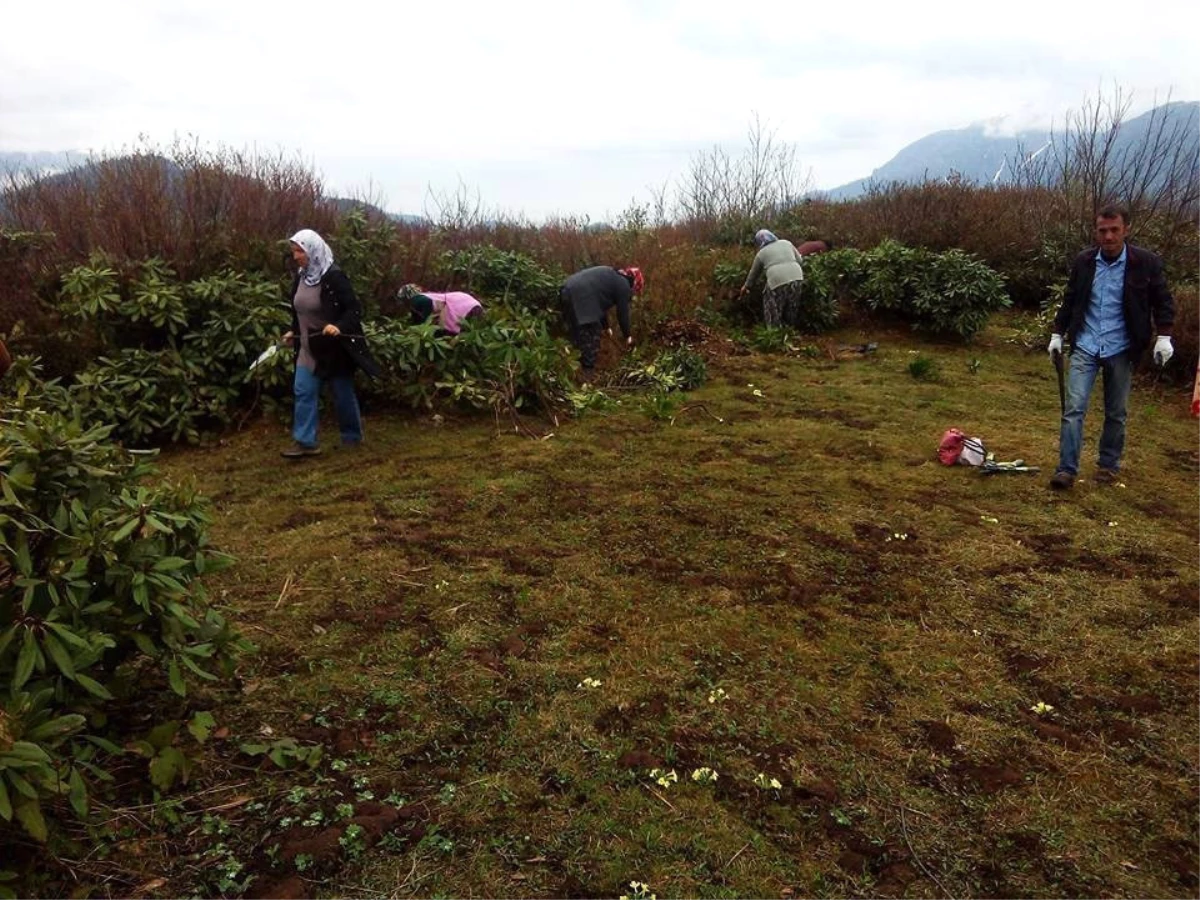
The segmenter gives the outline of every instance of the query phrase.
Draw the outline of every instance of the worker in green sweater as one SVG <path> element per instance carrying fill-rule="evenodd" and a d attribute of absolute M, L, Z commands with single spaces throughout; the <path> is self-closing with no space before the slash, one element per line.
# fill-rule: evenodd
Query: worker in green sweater
<path fill-rule="evenodd" d="M 755 234 L 754 240 L 758 250 L 749 274 L 738 296 L 745 296 L 762 275 L 766 275 L 766 286 L 763 293 L 763 310 L 764 322 L 768 327 L 777 328 L 786 323 L 792 325 L 799 310 L 803 280 L 802 256 L 791 242 L 777 238 L 770 230 L 762 229 Z"/>

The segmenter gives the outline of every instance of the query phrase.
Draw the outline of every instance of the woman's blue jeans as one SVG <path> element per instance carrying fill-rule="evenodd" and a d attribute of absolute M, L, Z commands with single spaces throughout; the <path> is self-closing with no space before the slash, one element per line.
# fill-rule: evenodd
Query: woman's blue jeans
<path fill-rule="evenodd" d="M 1103 372 L 1104 422 L 1099 445 L 1099 467 L 1115 471 L 1119 470 L 1126 435 L 1127 402 L 1131 387 L 1133 361 L 1128 351 L 1106 358 L 1101 358 L 1076 347 L 1071 354 L 1067 385 L 1066 408 L 1062 416 L 1060 435 L 1060 459 L 1058 470 L 1077 476 L 1083 440 L 1084 420 L 1097 374 Z"/>
<path fill-rule="evenodd" d="M 354 389 L 353 375 L 335 376 L 324 380 L 304 366 L 296 365 L 294 379 L 294 414 L 293 437 L 296 442 L 307 447 L 316 447 L 319 416 L 319 396 L 323 382 L 328 380 L 331 384 L 341 439 L 344 444 L 358 444 L 363 438 L 360 410 Z"/>

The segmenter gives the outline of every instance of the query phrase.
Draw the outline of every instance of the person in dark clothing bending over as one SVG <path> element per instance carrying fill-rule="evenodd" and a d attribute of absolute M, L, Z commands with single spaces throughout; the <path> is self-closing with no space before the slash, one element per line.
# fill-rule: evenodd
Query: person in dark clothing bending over
<path fill-rule="evenodd" d="M 1127 405 L 1134 366 L 1157 332 L 1152 355 L 1156 364 L 1164 366 L 1173 354 L 1171 335 L 1175 305 L 1167 284 L 1162 259 L 1152 252 L 1128 243 L 1129 213 L 1123 206 L 1107 205 L 1099 210 L 1095 223 L 1096 246 L 1079 253 L 1073 261 L 1063 302 L 1057 313 L 1048 350 L 1052 358 L 1063 351 L 1064 334 L 1072 344 L 1065 403 L 1060 426 L 1060 462 L 1049 486 L 1059 490 L 1071 489 L 1077 477 L 1082 446 L 1084 418 L 1097 374 L 1104 372 L 1104 422 L 1099 442 L 1099 459 L 1095 479 L 1099 484 L 1116 482 L 1125 440 Z"/>
<path fill-rule="evenodd" d="M 615 305 L 620 329 L 628 347 L 633 343 L 630 321 L 630 304 L 632 297 L 642 292 L 644 280 L 641 270 L 635 267 L 619 269 L 607 266 L 595 266 L 576 273 L 566 279 L 559 293 L 564 315 L 570 329 L 572 341 L 579 350 L 581 365 L 586 378 L 592 378 L 600 345 L 602 329 L 611 332 L 608 313 Z"/>

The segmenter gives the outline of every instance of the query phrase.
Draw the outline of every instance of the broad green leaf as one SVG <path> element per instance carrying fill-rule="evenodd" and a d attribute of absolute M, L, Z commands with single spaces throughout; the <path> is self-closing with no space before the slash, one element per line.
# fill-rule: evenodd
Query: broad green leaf
<path fill-rule="evenodd" d="M 99 748 L 110 754 L 119 754 L 123 752 L 120 747 L 104 738 L 93 735 L 84 735 L 85 739 Z"/>
<path fill-rule="evenodd" d="M 163 792 L 168 791 L 180 776 L 186 781 L 186 761 L 182 753 L 174 747 L 167 747 L 162 750 L 151 760 L 149 768 L 152 783 Z"/>
<path fill-rule="evenodd" d="M 133 517 L 128 521 L 113 535 L 111 539 L 113 543 L 119 543 L 126 539 L 138 527 L 139 521 L 138 517 Z"/>
<path fill-rule="evenodd" d="M 37 726 L 26 732 L 24 737 L 31 741 L 39 741 L 63 736 L 82 727 L 86 721 L 85 716 L 78 714 L 69 714 L 52 719 Z"/>
<path fill-rule="evenodd" d="M 16 633 L 17 625 L 13 624 L 0 635 L 0 659 L 4 654 Z"/>
<path fill-rule="evenodd" d="M 186 655 L 183 655 L 178 658 L 184 663 L 184 665 L 201 678 L 208 681 L 214 681 L 218 680 L 217 676 L 200 667 L 192 658 Z"/>
<path fill-rule="evenodd" d="M 195 714 L 189 722 L 187 728 L 194 738 L 200 743 L 204 743 L 215 726 L 215 719 L 209 711 L 200 711 Z"/>
<path fill-rule="evenodd" d="M 16 550 L 14 562 L 20 575 L 29 576 L 33 575 L 33 567 L 29 549 L 28 540 L 27 536 L 24 531 L 18 531 L 16 537 Z"/>
<path fill-rule="evenodd" d="M 162 750 L 172 744 L 178 732 L 180 721 L 169 721 L 160 724 L 151 729 L 145 739 L 157 750 Z"/>
<path fill-rule="evenodd" d="M 6 784 L 2 775 L 0 775 L 0 817 L 7 821 L 11 822 L 13 812 L 13 808 Z"/>
<path fill-rule="evenodd" d="M 36 799 L 38 795 L 36 790 L 24 777 L 14 770 L 7 770 L 7 776 L 19 794 L 28 799 Z M 19 797 L 15 804 L 20 804 L 21 800 Z"/>
<path fill-rule="evenodd" d="M 177 659 L 172 659 L 169 664 L 168 671 L 168 678 L 169 684 L 172 690 L 181 697 L 185 697 L 187 692 L 186 685 L 181 672 Z"/>
<path fill-rule="evenodd" d="M 76 673 L 75 681 L 82 687 L 91 694 L 99 698 L 109 700 L 114 699 L 112 694 L 101 684 L 90 677 L 81 673 Z"/>
<path fill-rule="evenodd" d="M 15 807 L 16 818 L 30 835 L 40 842 L 44 843 L 48 836 L 46 824 L 41 811 L 40 802 L 35 798 L 27 798 L 19 801 Z"/>
<path fill-rule="evenodd" d="M 72 768 L 68 780 L 68 798 L 77 815 L 81 818 L 87 817 L 89 803 L 87 789 L 78 768 Z"/>
<path fill-rule="evenodd" d="M 65 676 L 72 680 L 76 678 L 73 662 L 70 655 L 59 640 L 51 633 L 47 632 L 42 634 L 42 643 L 53 662 Z"/>
<path fill-rule="evenodd" d="M 30 740 L 19 740 L 12 743 L 4 752 L 9 755 L 21 759 L 37 763 L 49 763 L 51 758 L 44 748 Z"/>
<path fill-rule="evenodd" d="M 152 657 L 157 657 L 159 654 L 159 650 L 150 638 L 142 632 L 134 632 L 133 639 L 138 648 L 146 655 Z"/>
<path fill-rule="evenodd" d="M 65 641 L 72 645 L 85 650 L 90 649 L 90 645 L 82 638 L 77 635 L 69 629 L 58 623 L 48 621 L 44 624 Z"/>
<path fill-rule="evenodd" d="M 27 629 L 24 636 L 22 646 L 18 656 L 12 682 L 13 692 L 18 691 L 26 682 L 33 671 L 38 652 L 36 639 L 32 631 Z"/>

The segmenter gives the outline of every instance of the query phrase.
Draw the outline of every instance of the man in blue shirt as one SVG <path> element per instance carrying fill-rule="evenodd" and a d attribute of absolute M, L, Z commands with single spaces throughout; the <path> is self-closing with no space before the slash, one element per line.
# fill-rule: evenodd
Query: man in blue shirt
<path fill-rule="evenodd" d="M 1079 254 L 1073 262 L 1063 303 L 1056 316 L 1049 346 L 1051 357 L 1062 352 L 1064 333 L 1072 343 L 1066 400 L 1060 428 L 1060 462 L 1049 486 L 1062 490 L 1072 487 L 1077 476 L 1082 445 L 1084 419 L 1096 377 L 1103 372 L 1105 418 L 1099 444 L 1097 483 L 1112 483 L 1117 477 L 1125 440 L 1126 410 L 1134 366 L 1157 331 L 1153 354 L 1156 364 L 1165 365 L 1173 353 L 1170 334 L 1174 316 L 1174 301 L 1168 289 L 1160 256 L 1128 243 L 1129 213 L 1123 206 L 1107 205 L 1097 213 L 1095 232 L 1098 245 Z"/>

